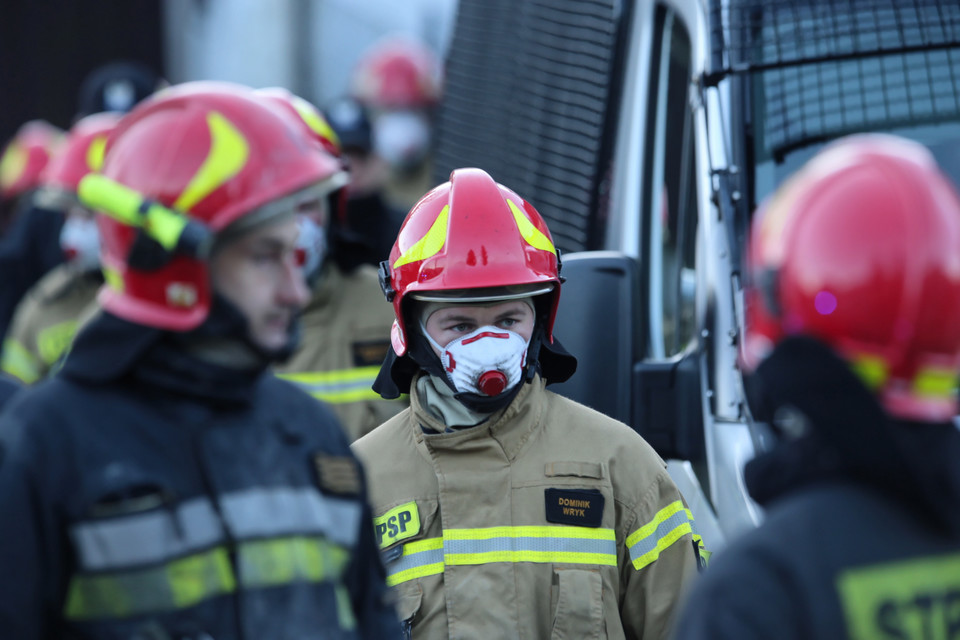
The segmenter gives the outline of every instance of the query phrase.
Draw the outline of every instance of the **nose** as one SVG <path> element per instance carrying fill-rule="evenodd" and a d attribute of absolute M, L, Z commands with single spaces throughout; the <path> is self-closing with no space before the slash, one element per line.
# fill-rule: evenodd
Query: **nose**
<path fill-rule="evenodd" d="M 306 282 L 304 272 L 292 251 L 290 256 L 284 262 L 284 267 L 278 292 L 278 300 L 283 306 L 294 307 L 298 309 L 304 308 L 309 300 L 310 293 Z"/>

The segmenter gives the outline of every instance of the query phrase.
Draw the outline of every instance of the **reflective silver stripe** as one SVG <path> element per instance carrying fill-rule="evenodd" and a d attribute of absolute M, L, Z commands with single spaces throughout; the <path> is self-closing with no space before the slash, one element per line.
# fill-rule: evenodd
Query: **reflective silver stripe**
<path fill-rule="evenodd" d="M 223 539 L 222 527 L 209 501 L 205 498 L 197 498 L 186 501 L 178 506 L 139 514 L 102 520 L 81 522 L 72 526 L 70 531 L 78 556 L 80 567 L 86 571 L 96 571 L 156 563 L 172 557 L 183 556 L 214 545 Z"/>
<path fill-rule="evenodd" d="M 678 536 L 691 531 L 688 516 L 685 510 L 681 508 L 671 515 L 657 522 L 655 529 L 629 546 L 631 560 L 637 569 L 641 568 L 657 557 L 661 551 L 674 541 L 671 535 Z"/>
<path fill-rule="evenodd" d="M 399 559 L 394 562 L 388 564 L 388 573 L 392 575 L 414 568 L 437 563 L 442 563 L 444 559 L 444 551 L 442 547 L 441 548 L 420 550 L 409 554 L 405 552 Z"/>
<path fill-rule="evenodd" d="M 323 535 L 340 546 L 351 547 L 356 543 L 359 532 L 361 513 L 361 506 L 358 501 L 321 495 L 319 491 L 311 487 L 292 488 L 288 487 L 260 488 L 225 495 L 220 499 L 225 521 L 236 539 L 275 537 L 295 535 Z"/>
<path fill-rule="evenodd" d="M 77 523 L 71 527 L 70 534 L 76 548 L 80 567 L 84 571 L 116 570 L 158 563 L 206 549 L 223 542 L 225 536 L 218 516 L 208 498 L 195 498 L 174 506 L 131 515 Z M 355 500 L 324 496 L 313 487 L 258 488 L 227 494 L 220 498 L 223 516 L 234 538 L 238 540 L 294 536 L 323 536 L 339 546 L 349 548 L 355 545 L 361 527 L 361 504 Z"/>
<path fill-rule="evenodd" d="M 616 540 L 545 537 L 499 537 L 482 540 L 445 540 L 444 549 L 447 554 L 469 554 L 515 552 L 572 553 L 579 553 L 602 554 L 616 556 Z"/>

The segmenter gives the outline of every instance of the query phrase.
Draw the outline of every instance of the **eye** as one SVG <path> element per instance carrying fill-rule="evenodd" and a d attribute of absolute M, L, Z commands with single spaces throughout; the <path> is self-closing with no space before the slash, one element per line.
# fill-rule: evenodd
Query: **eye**
<path fill-rule="evenodd" d="M 466 332 L 470 332 L 472 325 L 465 323 L 458 323 L 448 329 L 459 333 Z"/>
<path fill-rule="evenodd" d="M 510 317 L 511 318 L 505 318 L 500 321 L 499 325 L 505 328 L 511 327 L 517 325 L 520 321 L 519 319 Z"/>

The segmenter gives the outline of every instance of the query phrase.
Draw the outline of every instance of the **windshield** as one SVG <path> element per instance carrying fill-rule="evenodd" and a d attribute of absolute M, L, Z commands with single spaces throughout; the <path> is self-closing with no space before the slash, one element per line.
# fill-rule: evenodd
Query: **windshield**
<path fill-rule="evenodd" d="M 893 127 L 877 130 L 906 137 L 924 144 L 931 150 L 942 170 L 960 187 L 960 121 L 955 120 L 938 124 L 913 127 Z M 788 153 L 778 162 L 771 157 L 757 163 L 754 169 L 754 202 L 761 203 L 787 177 L 797 170 L 824 146 L 827 142 L 816 142 Z"/>
<path fill-rule="evenodd" d="M 955 181 L 960 182 L 960 160 L 954 149 L 960 145 L 960 4 L 925 1 L 893 4 L 882 0 L 725 0 L 730 17 L 730 61 L 743 67 L 746 105 L 749 112 L 747 163 L 754 206 L 761 201 L 783 180 L 831 140 L 847 134 L 870 131 L 896 133 L 926 144 Z"/>

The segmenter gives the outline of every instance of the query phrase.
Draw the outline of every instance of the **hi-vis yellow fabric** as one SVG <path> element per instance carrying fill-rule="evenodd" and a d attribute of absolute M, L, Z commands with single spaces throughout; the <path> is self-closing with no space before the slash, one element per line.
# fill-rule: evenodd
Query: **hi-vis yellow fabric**
<path fill-rule="evenodd" d="M 420 522 L 419 534 L 382 547 L 389 582 L 397 591 L 401 618 L 411 621 L 413 638 L 667 638 L 678 598 L 695 575 L 698 563 L 691 518 L 661 459 L 632 429 L 545 389 L 539 377 L 524 387 L 510 405 L 479 425 L 446 433 L 445 426 L 422 406 L 414 384 L 410 408 L 352 445 L 366 469 L 375 518 L 415 501 Z"/>
<path fill-rule="evenodd" d="M 17 307 L 7 336 L 4 343 L 0 366 L 3 370 L 30 385 L 46 376 L 55 364 L 68 351 L 79 325 L 80 316 L 95 303 L 96 295 L 102 284 L 99 274 L 79 272 L 65 264 L 57 267 L 43 277 L 26 295 Z"/>

